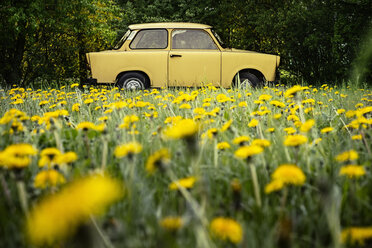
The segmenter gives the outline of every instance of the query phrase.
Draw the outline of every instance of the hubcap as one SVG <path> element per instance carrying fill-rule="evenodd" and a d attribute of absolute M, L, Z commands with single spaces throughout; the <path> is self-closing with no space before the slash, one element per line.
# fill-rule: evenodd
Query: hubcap
<path fill-rule="evenodd" d="M 250 80 L 249 79 L 245 79 L 241 82 L 240 86 L 241 84 L 241 88 L 251 88 L 252 86 L 252 84 Z"/>
<path fill-rule="evenodd" d="M 143 89 L 143 86 L 141 81 L 140 81 L 136 78 L 131 78 L 126 80 L 125 84 L 124 84 L 126 89 L 135 90 Z"/>

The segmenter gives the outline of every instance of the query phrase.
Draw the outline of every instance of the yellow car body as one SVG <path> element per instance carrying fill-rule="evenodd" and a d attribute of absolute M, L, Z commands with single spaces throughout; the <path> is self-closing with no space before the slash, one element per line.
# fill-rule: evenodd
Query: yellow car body
<path fill-rule="evenodd" d="M 120 45 L 114 50 L 87 53 L 87 58 L 91 72 L 90 82 L 103 83 L 118 83 L 125 74 L 133 72 L 142 74 L 147 81 L 147 87 L 180 86 L 201 86 L 207 84 L 223 87 L 230 87 L 234 80 L 235 75 L 243 71 L 247 71 L 253 74 L 261 81 L 275 81 L 280 60 L 279 56 L 249 51 L 233 49 L 223 49 L 212 31 L 211 26 L 193 23 L 149 23 L 130 25 L 127 34 L 123 38 Z"/>

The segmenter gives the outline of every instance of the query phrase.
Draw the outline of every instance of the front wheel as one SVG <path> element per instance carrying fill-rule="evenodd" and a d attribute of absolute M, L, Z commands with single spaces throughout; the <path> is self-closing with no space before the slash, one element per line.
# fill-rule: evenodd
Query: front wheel
<path fill-rule="evenodd" d="M 149 83 L 147 79 L 143 74 L 136 72 L 128 72 L 130 73 L 125 73 L 124 75 L 120 77 L 117 83 L 119 87 L 129 90 L 141 90 L 145 89 L 149 87 Z"/>
<path fill-rule="evenodd" d="M 245 89 L 251 88 L 255 88 L 262 87 L 263 85 L 263 81 L 262 81 L 255 75 L 249 72 L 239 72 L 235 78 L 235 82 L 233 82 L 235 87 L 239 87 Z"/>

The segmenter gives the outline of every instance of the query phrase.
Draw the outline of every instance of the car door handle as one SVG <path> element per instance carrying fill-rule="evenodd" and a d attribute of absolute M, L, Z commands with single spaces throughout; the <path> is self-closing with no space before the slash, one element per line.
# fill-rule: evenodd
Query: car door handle
<path fill-rule="evenodd" d="M 182 55 L 178 54 L 170 54 L 171 59 L 173 57 L 182 57 Z"/>

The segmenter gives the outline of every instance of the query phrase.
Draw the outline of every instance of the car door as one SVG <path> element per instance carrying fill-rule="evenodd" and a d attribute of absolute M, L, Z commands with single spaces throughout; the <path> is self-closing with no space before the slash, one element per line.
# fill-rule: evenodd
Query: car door
<path fill-rule="evenodd" d="M 169 53 L 169 57 L 168 61 L 169 65 L 169 86 L 199 86 L 211 83 L 214 85 L 220 85 L 221 65 L 221 53 L 217 46 L 209 34 L 209 33 L 201 29 L 173 29 L 171 35 L 171 50 Z"/>

